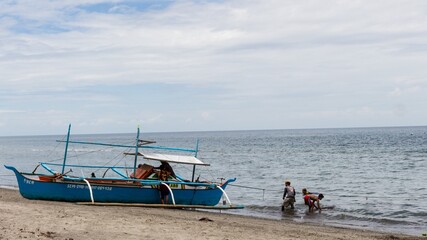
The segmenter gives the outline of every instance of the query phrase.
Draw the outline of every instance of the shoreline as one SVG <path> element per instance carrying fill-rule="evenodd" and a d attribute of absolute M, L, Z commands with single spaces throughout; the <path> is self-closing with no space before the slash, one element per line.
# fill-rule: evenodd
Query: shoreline
<path fill-rule="evenodd" d="M 158 208 L 126 207 L 116 206 L 112 207 L 79 205 L 72 203 L 35 200 L 28 200 L 22 197 L 17 190 L 0 188 L 0 223 L 1 228 L 0 239 L 16 239 L 20 238 L 39 239 L 124 239 L 152 239 L 156 238 L 167 239 L 192 239 L 196 237 L 200 239 L 322 239 L 398 239 L 406 240 L 427 238 L 421 237 L 391 233 L 377 232 L 368 230 L 319 225 L 308 223 L 298 223 L 288 220 L 275 220 L 262 218 L 202 211 L 176 210 Z"/>

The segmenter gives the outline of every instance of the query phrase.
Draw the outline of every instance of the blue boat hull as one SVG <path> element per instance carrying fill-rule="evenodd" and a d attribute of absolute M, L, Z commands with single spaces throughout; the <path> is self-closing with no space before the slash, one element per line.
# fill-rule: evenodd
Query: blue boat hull
<path fill-rule="evenodd" d="M 14 167 L 8 166 L 4 166 L 8 169 L 13 171 L 16 175 L 20 193 L 24 198 L 38 200 L 64 201 L 71 202 L 91 202 L 89 187 L 85 182 L 81 181 L 47 182 L 27 177 L 20 173 Z M 92 183 L 91 187 L 93 194 L 94 202 L 129 203 L 161 204 L 159 189 L 155 186 L 127 185 Z M 172 189 L 176 204 L 185 205 L 196 205 L 213 206 L 217 205 L 221 198 L 223 193 L 219 188 L 199 187 L 196 189 Z M 235 181 L 235 179 L 231 179 L 221 186 L 224 190 L 228 183 Z M 171 197 L 169 197 L 169 203 L 173 203 Z"/>

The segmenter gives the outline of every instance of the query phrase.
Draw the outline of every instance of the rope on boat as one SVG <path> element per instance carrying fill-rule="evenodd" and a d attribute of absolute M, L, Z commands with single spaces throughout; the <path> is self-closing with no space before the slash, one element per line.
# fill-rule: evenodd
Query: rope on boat
<path fill-rule="evenodd" d="M 46 155 L 45 159 L 49 159 L 51 155 L 55 152 L 56 152 L 56 150 L 59 146 L 61 143 L 58 142 L 54 148 L 54 149 L 49 151 L 47 157 Z M 54 159 L 49 162 L 53 162 L 61 160 L 62 159 Z M 60 140 L 64 140 L 66 137 L 67 136 L 62 136 L 64 137 Z M 36 170 L 35 168 L 34 172 Z"/>
<path fill-rule="evenodd" d="M 90 184 L 88 180 L 84 179 L 82 180 L 85 181 L 88 186 L 90 194 L 92 204 L 94 204 L 94 201 L 92 189 Z"/>
<path fill-rule="evenodd" d="M 163 182 L 161 182 L 161 184 L 166 186 L 171 194 L 173 205 L 176 205 L 175 202 L 174 196 L 172 190 L 169 186 L 169 185 Z"/>
<path fill-rule="evenodd" d="M 231 202 L 223 188 L 222 188 L 218 185 L 215 186 L 222 191 L 227 200 L 230 206 L 231 204 L 232 206 Z"/>

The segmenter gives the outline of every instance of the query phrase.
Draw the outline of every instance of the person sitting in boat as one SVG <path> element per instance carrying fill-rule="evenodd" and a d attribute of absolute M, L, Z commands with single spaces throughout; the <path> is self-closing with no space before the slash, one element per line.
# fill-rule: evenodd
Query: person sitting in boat
<path fill-rule="evenodd" d="M 165 161 L 161 161 L 161 165 L 158 167 L 153 168 L 155 169 L 159 169 L 160 171 L 164 171 L 169 172 L 169 175 L 175 178 L 177 178 L 172 168 L 169 163 Z M 159 178 L 160 180 L 160 177 Z"/>
<path fill-rule="evenodd" d="M 309 193 L 305 187 L 304 189 L 302 189 L 303 198 L 304 198 L 305 205 L 308 205 L 310 213 L 311 212 L 315 209 L 314 208 L 321 210 L 320 203 L 320 199 L 321 201 L 324 197 L 324 195 L 323 194 L 319 194 L 318 196 Z M 317 202 L 317 206 L 316 204 Z"/>

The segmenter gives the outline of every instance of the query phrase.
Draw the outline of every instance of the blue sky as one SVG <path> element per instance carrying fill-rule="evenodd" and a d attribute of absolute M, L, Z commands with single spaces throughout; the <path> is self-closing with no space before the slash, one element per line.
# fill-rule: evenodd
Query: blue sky
<path fill-rule="evenodd" d="M 392 1 L 299 1 L 277 0 L 255 1 L 160 1 L 80 0 L 58 1 L 45 0 L 31 1 L 0 1 L 0 136 L 51 134 L 64 134 L 69 123 L 73 123 L 73 133 L 110 133 L 133 132 L 138 124 L 147 132 L 265 129 L 324 128 L 427 125 L 427 2 L 423 0 Z"/>

